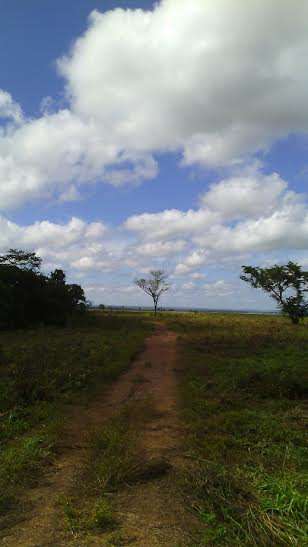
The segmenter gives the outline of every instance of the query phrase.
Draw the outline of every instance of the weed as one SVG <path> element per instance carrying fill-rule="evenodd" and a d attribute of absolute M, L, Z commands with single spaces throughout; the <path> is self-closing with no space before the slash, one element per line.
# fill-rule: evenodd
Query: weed
<path fill-rule="evenodd" d="M 150 473 L 150 464 L 141 460 L 137 450 L 138 427 L 152 417 L 153 413 L 151 401 L 141 401 L 128 404 L 121 412 L 121 413 L 110 420 L 102 430 L 97 432 L 92 438 L 93 449 L 88 471 L 90 479 L 96 489 L 103 492 L 117 490 L 122 484 L 130 484 L 142 479 L 143 474 Z"/>
<path fill-rule="evenodd" d="M 97 530 L 104 531 L 113 530 L 116 525 L 116 521 L 114 517 L 113 511 L 109 501 L 103 497 L 96 499 L 91 505 L 86 499 L 82 510 L 79 506 L 77 498 L 69 497 L 64 497 L 59 499 L 59 504 L 62 509 L 67 529 L 74 534 L 82 532 Z"/>
<path fill-rule="evenodd" d="M 116 523 L 111 506 L 109 501 L 104 498 L 99 498 L 95 504 L 92 512 L 88 521 L 87 527 L 91 529 L 92 528 L 97 528 L 105 531 L 106 530 L 112 529 L 115 527 Z"/>

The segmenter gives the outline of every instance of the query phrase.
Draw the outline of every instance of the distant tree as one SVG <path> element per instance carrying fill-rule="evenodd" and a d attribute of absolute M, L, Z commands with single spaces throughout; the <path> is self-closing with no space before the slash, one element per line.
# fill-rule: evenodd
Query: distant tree
<path fill-rule="evenodd" d="M 154 270 L 150 272 L 151 277 L 147 279 L 143 278 L 137 279 L 135 280 L 135 284 L 153 299 L 154 311 L 156 315 L 158 303 L 161 295 L 169 290 L 170 286 L 167 282 L 168 275 L 164 271 L 158 270 Z"/>
<path fill-rule="evenodd" d="M 263 268 L 248 266 L 242 266 L 243 273 L 240 278 L 255 288 L 260 288 L 269 294 L 277 303 L 282 312 L 289 316 L 293 324 L 298 324 L 300 320 L 304 318 L 308 310 L 308 303 L 303 296 L 308 292 L 308 272 L 302 270 L 301 266 L 289 260 L 288 264 L 282 266 L 277 265 L 267 268 Z"/>

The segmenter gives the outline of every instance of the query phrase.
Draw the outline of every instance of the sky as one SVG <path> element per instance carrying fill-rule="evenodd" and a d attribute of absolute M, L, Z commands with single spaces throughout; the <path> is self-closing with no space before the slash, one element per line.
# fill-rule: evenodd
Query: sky
<path fill-rule="evenodd" d="M 243 263 L 263 267 L 292 260 L 308 267 L 308 207 L 307 202 L 308 98 L 308 0 L 250 0 L 244 3 L 237 0 L 163 0 L 159 2 L 136 0 L 26 0 L 2 0 L 0 23 L 0 254 L 13 247 L 35 250 L 43 259 L 46 273 L 57 267 L 65 269 L 69 281 L 80 283 L 93 304 L 146 305 L 151 302 L 134 284 L 135 277 L 146 277 L 152 269 L 164 269 L 169 275 L 171 288 L 161 302 L 166 306 L 267 310 L 274 308 L 274 301 L 239 280 Z"/>

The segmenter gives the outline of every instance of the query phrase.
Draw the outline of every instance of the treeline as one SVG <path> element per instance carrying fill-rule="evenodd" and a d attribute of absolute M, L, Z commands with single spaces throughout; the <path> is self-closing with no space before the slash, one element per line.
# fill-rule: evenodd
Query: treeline
<path fill-rule="evenodd" d="M 11 249 L 4 255 L 0 255 L 0 328 L 23 328 L 40 324 L 53 325 L 63 325 L 77 312 L 82 313 L 86 308 L 86 302 L 83 289 L 79 285 L 66 283 L 66 276 L 63 270 L 57 269 L 47 275 L 41 272 L 42 259 L 34 253 L 15 249 Z"/>

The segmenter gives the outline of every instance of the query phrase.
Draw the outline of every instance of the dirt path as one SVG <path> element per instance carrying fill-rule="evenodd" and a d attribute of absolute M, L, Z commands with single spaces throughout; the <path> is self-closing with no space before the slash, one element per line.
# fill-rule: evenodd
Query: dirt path
<path fill-rule="evenodd" d="M 155 411 L 153 418 L 140 433 L 140 449 L 147 460 L 163 458 L 170 463 L 171 471 L 167 476 L 151 481 L 124 488 L 116 497 L 116 509 L 120 520 L 123 537 L 127 537 L 130 545 L 149 547 L 158 545 L 172 547 L 189 545 L 189 541 L 183 535 L 187 522 L 187 517 L 174 489 L 173 469 L 180 465 L 181 439 L 183 431 L 178 419 L 177 411 L 176 348 L 176 334 L 168 331 L 162 325 L 158 325 L 155 333 L 147 339 L 145 350 L 135 361 L 127 373 L 123 374 L 111 387 L 108 393 L 97 398 L 87 407 L 75 407 L 58 457 L 44 479 L 44 483 L 28 492 L 27 509 L 20 519 L 19 523 L 10 529 L 6 529 L 0 544 L 9 547 L 35 547 L 69 545 L 71 540 L 63 541 L 58 501 L 59 497 L 68 492 L 75 472 L 86 456 L 89 449 L 87 443 L 89 431 L 103 423 L 118 412 L 122 405 L 131 400 L 145 399 L 151 395 Z M 74 545 L 105 545 L 104 540 L 100 538 L 99 542 L 74 543 Z"/>
<path fill-rule="evenodd" d="M 186 534 L 190 527 L 187 520 L 191 520 L 191 515 L 187 515 L 178 496 L 175 486 L 175 469 L 182 464 L 181 453 L 181 447 L 184 431 L 178 417 L 177 406 L 177 389 L 176 334 L 160 328 L 155 336 L 150 338 L 145 351 L 140 360 L 140 364 L 143 368 L 142 372 L 143 380 L 135 389 L 134 397 L 142 399 L 151 394 L 153 400 L 155 412 L 154 419 L 150 421 L 140 433 L 140 449 L 144 451 L 147 460 L 164 459 L 171 465 L 171 472 L 161 479 L 150 482 L 138 484 L 126 489 L 119 494 L 118 508 L 122 518 L 122 528 L 126 535 L 133 538 L 132 545 L 143 547 L 165 546 L 171 547 L 186 546 L 190 544 L 189 538 Z"/>

